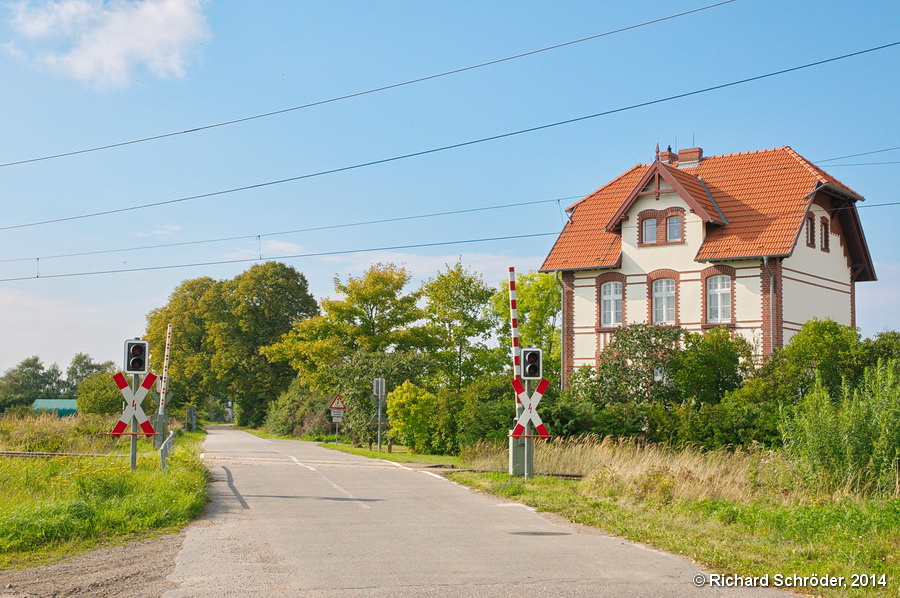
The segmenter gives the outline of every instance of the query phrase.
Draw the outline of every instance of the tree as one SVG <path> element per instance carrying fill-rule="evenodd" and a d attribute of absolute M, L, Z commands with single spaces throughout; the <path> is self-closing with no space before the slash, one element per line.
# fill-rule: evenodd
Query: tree
<path fill-rule="evenodd" d="M 66 381 L 74 390 L 83 381 L 97 373 L 104 372 L 113 372 L 116 366 L 114 362 L 110 361 L 100 363 L 94 362 L 90 355 L 83 353 L 77 353 L 73 358 L 69 366 L 66 371 Z"/>
<path fill-rule="evenodd" d="M 472 381 L 480 374 L 484 373 L 484 360 L 479 358 L 488 350 L 486 344 L 493 324 L 487 310 L 493 293 L 479 275 L 469 272 L 458 262 L 453 266 L 447 266 L 447 270 L 423 284 L 421 291 L 426 300 L 424 313 L 427 323 L 427 331 L 433 343 L 433 350 L 440 373 L 439 384 L 447 385 L 458 393 L 464 385 Z"/>
<path fill-rule="evenodd" d="M 561 380 L 561 290 L 554 275 L 531 271 L 516 278 L 517 312 L 519 340 L 521 346 L 534 346 L 543 349 L 544 377 L 557 383 Z M 491 310 L 495 319 L 496 330 L 499 338 L 504 339 L 503 346 L 510 347 L 510 313 L 508 284 L 504 282 L 491 298 Z"/>
<path fill-rule="evenodd" d="M 684 340 L 684 348 L 673 362 L 671 375 L 682 402 L 689 401 L 701 404 L 715 404 L 720 402 L 726 393 L 740 387 L 744 380 L 752 372 L 752 347 L 743 337 L 734 335 L 725 327 L 719 327 L 707 331 L 705 334 L 687 333 Z"/>
<path fill-rule="evenodd" d="M 322 308 L 339 331 L 345 335 L 351 347 L 368 352 L 387 350 L 402 351 L 421 347 L 424 341 L 421 328 L 413 325 L 423 315 L 417 305 L 420 296 L 418 292 L 404 294 L 403 290 L 411 276 L 404 268 L 388 263 L 373 264 L 360 278 L 349 277 L 346 285 L 338 277 L 334 277 L 334 288 L 337 293 L 344 295 L 344 299 L 323 299 Z"/>
<path fill-rule="evenodd" d="M 404 293 L 404 288 L 410 277 L 406 270 L 391 264 L 375 264 L 360 278 L 350 277 L 346 284 L 335 278 L 335 291 L 344 295 L 344 299 L 326 299 L 321 302 L 324 313 L 320 316 L 296 322 L 289 331 L 261 350 L 270 361 L 289 363 L 306 385 L 315 391 L 327 394 L 335 392 L 338 381 L 334 375 L 357 354 L 405 353 L 428 346 L 427 332 L 420 326 L 414 325 L 423 313 L 416 305 L 419 293 Z"/>
<path fill-rule="evenodd" d="M 49 399 L 65 398 L 71 395 L 70 390 L 63 379 L 61 371 L 56 364 L 52 364 L 49 368 L 45 369 L 39 357 L 33 356 L 24 360 L 14 367 L 6 371 L 0 378 L 0 413 L 19 405 L 29 405 L 36 399 Z"/>
<path fill-rule="evenodd" d="M 111 414 L 121 412 L 123 408 L 123 397 L 110 372 L 98 372 L 84 379 L 78 384 L 76 392 L 76 405 L 79 413 Z"/>
<path fill-rule="evenodd" d="M 255 265 L 232 280 L 219 281 L 203 278 L 183 283 L 173 293 L 167 305 L 149 314 L 146 338 L 152 343 L 151 363 L 157 371 L 161 370 L 167 323 L 173 322 L 173 340 L 169 366 L 170 387 L 176 397 L 198 403 L 210 396 L 234 401 L 237 421 L 240 425 L 257 426 L 263 422 L 267 406 L 290 384 L 293 374 L 288 364 L 271 362 L 260 353 L 260 348 L 274 343 L 298 321 L 318 314 L 318 308 L 308 289 L 306 278 L 293 268 L 277 262 Z"/>

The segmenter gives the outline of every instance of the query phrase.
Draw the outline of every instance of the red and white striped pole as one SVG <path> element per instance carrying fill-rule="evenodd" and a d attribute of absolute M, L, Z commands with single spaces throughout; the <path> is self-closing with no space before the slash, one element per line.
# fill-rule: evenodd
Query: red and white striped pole
<path fill-rule="evenodd" d="M 169 323 L 167 327 L 167 333 L 161 382 L 160 397 L 160 401 L 158 411 L 161 414 L 165 413 L 165 409 L 166 397 L 168 389 L 168 373 L 170 349 L 172 333 L 172 323 Z"/>
<path fill-rule="evenodd" d="M 509 287 L 510 315 L 512 342 L 512 352 L 514 371 L 514 380 L 521 380 L 521 348 L 519 344 L 516 290 L 516 276 L 514 267 L 509 267 Z M 517 403 L 519 402 L 517 396 Z"/>

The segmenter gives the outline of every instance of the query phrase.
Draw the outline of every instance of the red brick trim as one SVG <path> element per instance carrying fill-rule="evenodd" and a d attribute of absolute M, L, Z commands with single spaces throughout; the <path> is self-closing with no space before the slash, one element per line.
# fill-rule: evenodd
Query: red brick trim
<path fill-rule="evenodd" d="M 647 273 L 647 316 L 646 321 L 649 325 L 653 323 L 653 282 L 656 280 L 666 278 L 674 280 L 675 292 L 675 320 L 674 325 L 679 325 L 680 319 L 680 275 L 676 270 L 670 269 L 658 269 Z"/>
<path fill-rule="evenodd" d="M 638 227 L 638 247 L 677 245 L 685 244 L 685 209 L 673 206 L 662 210 L 650 209 L 641 211 L 638 215 L 637 221 Z M 681 226 L 680 239 L 677 241 L 667 241 L 667 234 L 668 225 L 667 219 L 672 216 L 680 216 L 681 220 Z M 650 218 L 654 218 L 657 220 L 656 233 L 656 238 L 650 242 L 646 242 L 643 237 L 643 221 Z"/>
<path fill-rule="evenodd" d="M 596 327 L 598 333 L 605 332 L 613 332 L 618 329 L 618 326 L 608 326 L 604 327 L 602 323 L 602 296 L 601 289 L 603 284 L 610 282 L 620 282 L 622 285 L 622 324 L 626 323 L 627 287 L 627 276 L 619 272 L 607 272 L 596 277 Z M 598 351 L 599 349 L 599 336 L 598 338 Z"/>
<path fill-rule="evenodd" d="M 830 252 L 830 237 L 829 233 L 830 227 L 828 218 L 824 216 L 820 218 L 820 233 L 821 237 L 820 246 L 821 251 L 826 252 L 826 253 Z"/>
<path fill-rule="evenodd" d="M 772 272 L 772 281 L 774 281 L 774 296 L 770 291 L 770 276 L 763 262 L 760 262 L 760 275 L 762 318 L 761 334 L 762 338 L 762 352 L 764 356 L 768 356 L 783 346 L 783 330 L 784 326 L 783 317 L 782 286 L 782 259 L 774 258 L 769 261 L 769 268 Z"/>
<path fill-rule="evenodd" d="M 805 222 L 805 233 L 806 243 L 807 247 L 814 248 L 816 247 L 815 238 L 816 234 L 816 230 L 815 217 L 811 213 L 807 215 Z"/>
<path fill-rule="evenodd" d="M 574 272 L 570 271 L 564 271 L 561 277 L 563 288 L 562 307 L 563 305 L 562 324 L 562 347 L 563 359 L 565 366 L 562 375 L 562 387 L 566 388 L 568 379 L 574 370 L 573 362 L 574 358 Z"/>
<path fill-rule="evenodd" d="M 705 328 L 710 328 L 722 326 L 733 326 L 735 322 L 736 269 L 734 267 L 722 265 L 713 265 L 701 271 L 701 325 Z M 712 322 L 708 322 L 707 299 L 708 295 L 707 286 L 707 279 L 712 276 L 716 276 L 721 275 L 729 276 L 731 281 L 730 318 L 728 321 Z"/>

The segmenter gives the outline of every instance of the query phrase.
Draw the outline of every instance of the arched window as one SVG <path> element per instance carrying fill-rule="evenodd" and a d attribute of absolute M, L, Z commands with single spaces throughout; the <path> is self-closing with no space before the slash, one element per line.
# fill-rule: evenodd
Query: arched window
<path fill-rule="evenodd" d="M 707 296 L 706 300 L 707 310 L 707 323 L 730 323 L 732 318 L 731 309 L 731 277 L 726 275 L 709 276 L 706 280 L 706 286 Z"/>
<path fill-rule="evenodd" d="M 601 284 L 601 327 L 608 327 L 618 326 L 622 324 L 622 294 L 623 286 L 621 282 L 615 281 Z"/>
<path fill-rule="evenodd" d="M 662 278 L 653 281 L 652 286 L 652 316 L 653 324 L 675 324 L 675 283 L 674 279 L 666 278 Z"/>
<path fill-rule="evenodd" d="M 667 242 L 678 242 L 682 240 L 682 217 L 677 215 L 675 216 L 671 216 L 666 219 L 666 238 Z"/>

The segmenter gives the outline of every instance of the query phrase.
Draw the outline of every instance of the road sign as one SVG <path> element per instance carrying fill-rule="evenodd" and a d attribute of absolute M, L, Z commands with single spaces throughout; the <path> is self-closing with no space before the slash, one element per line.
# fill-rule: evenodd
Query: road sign
<path fill-rule="evenodd" d="M 343 419 L 343 413 L 340 411 L 336 410 L 332 410 L 332 421 L 335 423 L 341 423 Z"/>
<path fill-rule="evenodd" d="M 525 433 L 525 427 L 529 420 L 534 422 L 536 432 L 543 438 L 549 438 L 550 434 L 537 413 L 536 408 L 542 396 L 549 386 L 549 382 L 545 379 L 541 379 L 541 381 L 530 398 L 520 380 L 514 379 L 512 383 L 518 399 L 524 407 L 522 412 L 511 435 L 512 437 L 518 439 Z"/>
<path fill-rule="evenodd" d="M 115 437 L 120 437 L 125 431 L 132 418 L 136 419 L 141 428 L 148 438 L 156 434 L 155 430 L 149 421 L 141 406 L 142 401 L 153 385 L 157 377 L 154 373 L 148 373 L 143 382 L 136 392 L 131 390 L 124 375 L 120 372 L 113 377 L 126 402 L 125 410 L 111 433 Z"/>
<path fill-rule="evenodd" d="M 341 395 L 337 395 L 330 404 L 329 409 L 334 410 L 342 410 L 346 409 L 346 407 L 340 396 Z"/>

